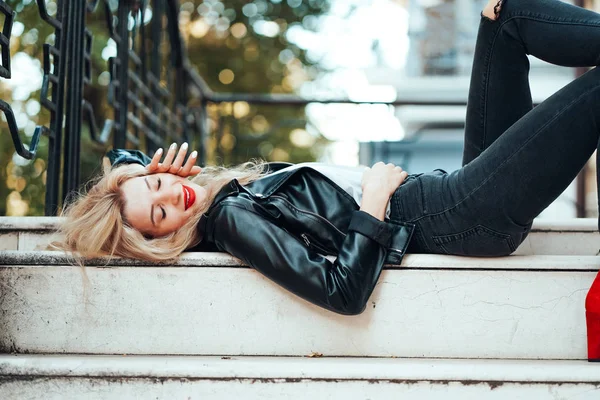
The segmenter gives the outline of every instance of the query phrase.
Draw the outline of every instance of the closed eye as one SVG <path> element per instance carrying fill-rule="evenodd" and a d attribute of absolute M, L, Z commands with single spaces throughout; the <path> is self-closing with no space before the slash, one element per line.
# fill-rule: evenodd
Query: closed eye
<path fill-rule="evenodd" d="M 162 182 L 160 178 L 161 177 L 157 177 L 157 187 L 156 191 L 158 192 L 160 190 Z M 162 217 L 161 221 L 163 221 L 166 217 L 166 213 L 165 209 L 161 206 L 160 205 L 161 213 L 162 213 Z"/>

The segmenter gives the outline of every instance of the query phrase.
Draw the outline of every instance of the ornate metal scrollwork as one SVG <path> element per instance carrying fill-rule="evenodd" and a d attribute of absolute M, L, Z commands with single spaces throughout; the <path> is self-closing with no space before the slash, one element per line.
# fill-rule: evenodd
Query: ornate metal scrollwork
<path fill-rule="evenodd" d="M 36 153 L 40 138 L 43 133 L 48 133 L 47 130 L 36 129 L 31 139 L 29 146 L 25 145 L 22 141 L 19 135 L 19 130 L 14 113 L 11 107 L 7 102 L 0 100 L 0 110 L 4 113 L 16 152 L 22 157 L 30 160 L 34 158 Z M 0 37 L 0 51 L 1 55 L 0 76 L 9 79 L 11 78 L 10 39 L 14 19 L 16 14 L 4 1 L 0 1 L 0 11 L 4 16 L 4 23 Z"/>
<path fill-rule="evenodd" d="M 117 17 L 112 16 L 107 19 L 111 21 L 125 18 L 133 20 L 133 24 L 128 31 L 121 26 L 119 32 L 113 31 L 111 36 L 119 48 L 118 55 L 109 59 L 110 83 L 108 100 L 115 113 L 115 143 L 119 142 L 123 145 L 127 140 L 137 146 L 140 142 L 141 137 L 145 137 L 146 150 L 150 152 L 163 144 L 165 140 L 180 141 L 187 140 L 187 130 L 185 129 L 186 99 L 178 96 L 175 67 L 183 64 L 181 60 L 175 58 L 181 57 L 180 51 L 172 51 L 170 62 L 166 65 L 160 63 L 161 56 L 159 49 L 165 30 L 163 26 L 164 16 L 171 17 L 168 12 L 176 2 L 170 1 L 153 0 L 152 20 L 145 21 L 147 1 L 130 0 L 126 2 L 131 8 L 126 12 L 120 3 Z M 172 50 L 179 49 L 181 45 L 177 28 L 176 35 L 169 31 L 168 39 Z M 160 79 L 167 75 L 168 86 L 164 87 Z M 132 66 L 128 71 L 121 70 L 121 66 L 128 64 Z M 152 49 L 148 50 L 148 41 L 153 43 Z M 150 23 L 150 29 L 146 28 L 145 23 Z M 151 37 L 146 37 L 149 30 Z"/>
<path fill-rule="evenodd" d="M 59 85 L 59 77 L 58 75 L 60 59 L 61 55 L 57 48 L 48 44 L 44 44 L 43 49 L 43 70 L 44 72 L 42 86 L 40 96 L 40 103 L 53 114 L 56 113 L 57 109 L 56 95 L 54 95 L 57 85 Z M 52 84 L 52 91 L 50 91 L 50 84 Z M 50 93 L 53 98 L 50 98 Z"/>
<path fill-rule="evenodd" d="M 87 4 L 87 11 L 88 13 L 92 13 L 95 12 L 100 0 L 89 0 Z"/>
<path fill-rule="evenodd" d="M 0 1 L 0 13 L 4 14 L 5 18 L 3 27 L 0 33 L 0 50 L 1 54 L 0 77 L 7 78 L 11 78 L 10 59 L 10 37 L 12 29 L 12 25 L 16 14 L 4 1 Z"/>
<path fill-rule="evenodd" d="M 14 113 L 7 102 L 0 100 L 0 111 L 5 113 L 17 154 L 29 159 L 34 158 L 41 136 L 48 136 L 49 142 L 46 199 L 46 215 L 54 215 L 61 201 L 78 187 L 82 125 L 88 125 L 91 139 L 98 144 L 107 144 L 111 137 L 113 147 L 144 146 L 148 153 L 170 141 L 190 140 L 190 130 L 194 131 L 198 124 L 187 104 L 188 86 L 197 84 L 196 80 L 190 78 L 190 67 L 185 61 L 178 25 L 178 14 L 179 5 L 177 0 L 56 0 L 56 15 L 49 13 L 45 0 L 36 0 L 40 18 L 54 28 L 54 44 L 43 44 L 43 78 L 39 102 L 50 114 L 50 123 L 46 126 L 37 126 L 29 146 L 22 143 Z M 114 113 L 114 118 L 105 120 L 100 131 L 95 115 L 97 103 L 84 98 L 84 93 L 90 93 L 93 78 L 92 55 L 93 33 L 86 24 L 86 18 L 99 8 L 104 6 L 105 28 L 117 45 L 117 55 L 108 59 L 109 84 L 108 89 L 108 102 Z M 0 0 L 0 12 L 5 15 L 3 31 L 0 35 L 0 77 L 10 78 L 10 34 L 15 14 L 5 1 Z M 163 41 L 169 41 L 169 54 L 162 54 Z M 152 15 L 146 11 L 152 2 Z M 62 186 L 62 195 L 57 194 Z M 60 185 L 61 170 L 63 181 Z"/>
<path fill-rule="evenodd" d="M 36 0 L 41 18 L 52 26 L 56 29 L 62 29 L 62 22 L 59 20 L 50 16 L 47 10 L 45 0 Z"/>
<path fill-rule="evenodd" d="M 6 117 L 8 125 L 17 154 L 24 158 L 32 160 L 35 156 L 41 133 L 46 133 L 46 131 L 36 129 L 32 137 L 31 144 L 28 146 L 24 145 L 19 136 L 19 131 L 13 111 L 9 104 L 1 100 L 0 101 L 0 109 Z"/>
<path fill-rule="evenodd" d="M 92 104 L 84 98 L 82 101 L 82 117 L 89 127 L 91 139 L 95 142 L 101 144 L 106 144 L 112 132 L 114 125 L 114 120 L 106 119 L 101 133 L 99 133 L 99 129 L 97 126 L 94 110 Z M 84 69 L 83 82 L 85 87 L 92 84 L 92 61 L 91 56 L 93 41 L 93 35 L 90 30 L 86 28 L 85 30 L 84 45 Z M 88 3 L 87 12 L 93 12 L 97 5 L 98 1 L 95 1 L 95 4 Z"/>

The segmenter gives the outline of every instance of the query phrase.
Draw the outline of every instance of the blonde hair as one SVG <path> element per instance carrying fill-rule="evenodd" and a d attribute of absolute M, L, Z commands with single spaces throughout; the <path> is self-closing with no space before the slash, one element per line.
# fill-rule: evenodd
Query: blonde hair
<path fill-rule="evenodd" d="M 178 230 L 165 236 L 152 238 L 144 235 L 129 225 L 123 216 L 125 201 L 121 189 L 122 184 L 132 178 L 148 175 L 147 170 L 138 164 L 118 166 L 97 179 L 89 191 L 83 191 L 63 209 L 64 220 L 59 229 L 61 240 L 52 244 L 53 248 L 77 253 L 86 258 L 96 257 L 109 255 L 155 262 L 171 261 L 186 249 L 198 244 L 201 240 L 197 227 L 198 221 L 207 210 L 221 188 L 233 179 L 237 179 L 241 185 L 245 185 L 263 176 L 266 163 L 253 161 L 245 163 L 233 168 L 215 167 L 204 167 L 202 172 L 190 180 L 206 188 L 208 195 L 207 200 L 195 216 L 191 218 Z"/>

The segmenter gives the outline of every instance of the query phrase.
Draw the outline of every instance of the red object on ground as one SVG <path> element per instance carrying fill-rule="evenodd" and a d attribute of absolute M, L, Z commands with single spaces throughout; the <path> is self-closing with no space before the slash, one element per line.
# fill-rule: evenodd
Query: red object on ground
<path fill-rule="evenodd" d="M 600 362 L 600 273 L 598 273 L 587 295 L 585 304 L 586 312 L 587 333 L 588 353 L 588 361 L 593 362 Z"/>

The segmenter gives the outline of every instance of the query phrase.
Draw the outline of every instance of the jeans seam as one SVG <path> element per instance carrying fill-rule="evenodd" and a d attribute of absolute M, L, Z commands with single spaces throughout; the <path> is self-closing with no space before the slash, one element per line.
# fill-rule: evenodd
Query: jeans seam
<path fill-rule="evenodd" d="M 423 185 L 421 180 L 418 180 L 417 184 L 419 185 L 419 191 L 421 195 L 421 202 L 423 209 L 423 213 L 426 214 L 428 209 L 425 196 Z"/>
<path fill-rule="evenodd" d="M 432 251 L 426 240 L 423 234 L 421 226 L 411 220 L 401 222 L 403 217 L 405 216 L 405 211 L 402 205 L 400 194 L 399 194 L 392 197 L 392 198 L 396 205 L 396 210 L 399 215 L 395 218 L 391 218 L 391 221 L 395 223 L 399 222 L 404 223 L 410 223 L 414 224 L 415 228 L 413 232 L 413 236 L 412 240 L 416 241 L 430 251 Z M 419 178 L 415 184 L 419 184 L 419 190 L 422 200 L 424 200 L 423 188 Z"/>
<path fill-rule="evenodd" d="M 587 26 L 591 25 L 600 28 L 600 23 L 594 21 L 576 20 L 554 19 L 550 16 L 542 14 L 534 14 L 518 12 L 516 13 L 512 13 L 508 15 L 506 20 L 502 21 L 498 29 L 497 33 L 494 37 L 494 42 L 499 32 L 504 25 L 509 22 L 513 20 L 523 19 L 527 19 L 539 22 L 549 23 L 563 25 L 582 25 Z M 596 65 L 599 63 L 600 59 L 596 61 Z"/>
<path fill-rule="evenodd" d="M 480 144 L 479 155 L 485 149 L 487 121 L 486 117 L 487 113 L 487 102 L 486 102 L 489 84 L 489 77 L 491 65 L 491 55 L 500 29 L 498 29 L 493 37 L 490 45 L 485 57 L 485 61 L 487 64 L 486 71 L 484 76 L 482 76 L 482 84 L 483 86 L 482 95 L 480 99 L 482 112 L 480 116 L 481 120 L 482 132 L 482 136 Z"/>
<path fill-rule="evenodd" d="M 506 19 L 502 21 L 498 20 L 498 22 L 501 22 L 500 27 L 514 19 L 518 19 L 520 18 L 527 19 L 531 19 L 540 22 L 546 22 L 559 24 L 564 25 L 564 24 L 571 25 L 593 25 L 600 26 L 600 23 L 596 21 L 580 20 L 573 20 L 569 19 L 557 18 L 547 15 L 543 14 L 537 14 L 526 12 L 519 11 L 510 13 L 506 17 Z"/>
<path fill-rule="evenodd" d="M 492 55 L 497 38 L 504 24 L 504 22 L 497 27 L 495 32 L 492 38 L 487 52 L 486 53 L 485 61 L 487 64 L 485 75 L 481 77 L 484 82 L 482 82 L 484 87 L 482 91 L 481 104 L 482 113 L 481 116 L 482 133 L 482 137 L 480 145 L 480 153 L 485 150 L 487 122 L 486 116 L 487 114 L 487 104 L 486 100 L 488 97 L 489 81 L 490 71 L 492 63 L 491 61 Z M 494 22 L 499 21 L 489 19 L 489 22 Z"/>
<path fill-rule="evenodd" d="M 533 140 L 546 128 L 566 111 L 579 102 L 586 95 L 591 92 L 600 88 L 600 83 L 582 93 L 575 99 L 565 106 L 552 118 L 544 124 L 515 151 L 507 158 L 502 163 L 498 165 L 494 171 L 475 188 L 468 193 L 460 200 L 450 207 L 447 208 L 442 211 L 432 214 L 424 215 L 411 222 L 415 222 L 423 218 L 440 215 L 457 207 L 469 198 L 474 193 L 480 189 L 485 184 L 496 174 L 498 170 L 523 149 L 527 144 Z"/>
<path fill-rule="evenodd" d="M 415 224 L 415 228 L 416 227 L 414 233 L 418 235 L 420 240 L 420 244 L 422 244 L 427 250 L 431 252 L 431 249 L 427 242 L 420 226 L 417 226 L 416 222 Z"/>
<path fill-rule="evenodd" d="M 497 239 L 506 241 L 512 252 L 516 250 L 511 234 L 506 233 L 495 229 L 493 229 L 486 225 L 482 224 L 477 224 L 470 227 L 470 228 L 457 233 L 441 235 L 434 235 L 432 238 L 434 242 L 438 245 L 442 245 L 454 242 L 457 240 L 465 239 L 477 235 L 479 232 L 476 230 L 479 228 Z"/>

